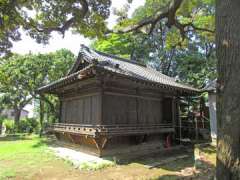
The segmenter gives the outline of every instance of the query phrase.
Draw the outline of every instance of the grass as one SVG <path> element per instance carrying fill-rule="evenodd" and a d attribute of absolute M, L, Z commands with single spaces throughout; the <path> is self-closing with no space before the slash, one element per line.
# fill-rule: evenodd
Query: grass
<path fill-rule="evenodd" d="M 30 136 L 28 135 L 18 135 L 16 136 L 9 136 L 4 138 L 0 138 L 0 180 L 13 179 L 149 179 L 172 180 L 178 179 L 183 177 L 178 173 L 185 169 L 194 167 L 194 160 L 193 155 L 187 158 L 174 161 L 153 169 L 146 168 L 145 165 L 155 162 L 161 162 L 161 158 L 156 156 L 154 157 L 146 157 L 142 159 L 127 162 L 123 164 L 105 165 L 93 164 L 83 164 L 81 168 L 75 169 L 70 162 L 58 158 L 48 149 L 49 139 L 45 138 L 40 138 L 35 135 Z M 211 146 L 200 147 L 200 150 L 209 161 L 211 165 L 209 169 L 212 170 L 216 163 L 215 148 Z M 203 170 L 201 175 L 207 174 L 209 173 Z"/>
<path fill-rule="evenodd" d="M 26 179 L 31 177 L 35 172 L 35 171 L 40 169 L 44 166 L 51 164 L 54 162 L 59 161 L 54 155 L 53 153 L 48 150 L 46 142 L 48 140 L 44 138 L 42 139 L 35 135 L 31 136 L 19 135 L 17 136 L 12 136 L 5 138 L 0 139 L 0 180 L 4 179 L 15 178 L 16 176 L 25 177 Z"/>
<path fill-rule="evenodd" d="M 112 167 L 116 165 L 114 162 L 106 161 L 104 163 L 104 161 L 101 163 L 92 162 L 86 163 L 82 163 L 79 167 L 79 169 L 84 170 L 93 171 L 94 169 L 94 171 L 103 169 L 108 167 Z"/>

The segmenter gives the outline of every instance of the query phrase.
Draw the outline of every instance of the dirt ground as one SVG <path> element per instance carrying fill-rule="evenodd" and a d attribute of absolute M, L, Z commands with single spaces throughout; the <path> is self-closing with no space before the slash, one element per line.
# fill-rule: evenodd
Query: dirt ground
<path fill-rule="evenodd" d="M 38 180 L 46 179 L 47 180 L 65 180 L 70 179 L 75 180 L 79 179 L 86 180 L 86 179 L 91 180 L 105 179 L 108 180 L 132 180 L 155 179 L 169 180 L 180 179 L 194 179 L 199 180 L 206 179 L 211 179 L 213 174 L 213 169 L 211 165 L 207 165 L 205 169 L 195 170 L 190 164 L 182 169 L 179 167 L 173 168 L 172 170 L 166 169 L 162 167 L 151 169 L 146 168 L 142 164 L 132 163 L 127 165 L 118 165 L 114 167 L 108 167 L 101 170 L 91 171 L 86 171 L 70 168 L 66 169 L 65 167 L 59 166 L 59 163 L 55 166 L 53 165 L 42 168 L 31 177 L 30 178 Z"/>
<path fill-rule="evenodd" d="M 187 179 L 203 180 L 212 179 L 214 174 L 216 157 L 215 154 L 215 147 L 209 146 L 202 148 L 201 166 L 196 170 L 194 167 L 195 163 L 193 154 L 190 153 L 188 157 L 167 163 L 155 168 L 150 169 L 146 166 L 150 164 L 162 161 L 162 157 L 155 154 L 146 156 L 140 159 L 132 160 L 128 162 L 122 162 L 111 167 L 105 167 L 101 169 L 88 171 L 89 170 L 82 170 L 76 169 L 68 162 L 56 157 L 51 153 L 47 152 L 48 144 L 42 143 L 41 139 L 35 138 L 26 140 L 22 139 L 20 140 L 0 141 L 0 180 L 11 179 L 15 179 L 20 180 L 24 179 L 39 180 L 98 180 L 102 179 L 105 180 L 134 180 L 157 179 L 164 180 Z"/>

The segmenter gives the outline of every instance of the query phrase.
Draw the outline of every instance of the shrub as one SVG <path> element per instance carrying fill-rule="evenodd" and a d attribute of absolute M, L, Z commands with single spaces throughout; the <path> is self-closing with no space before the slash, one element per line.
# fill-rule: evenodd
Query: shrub
<path fill-rule="evenodd" d="M 4 119 L 3 122 L 3 124 L 6 128 L 6 133 L 9 134 L 14 134 L 16 131 L 14 120 L 6 119 Z"/>
<path fill-rule="evenodd" d="M 22 133 L 34 133 L 32 132 L 38 133 L 40 128 L 40 125 L 38 120 L 34 118 L 23 118 L 25 119 L 21 119 L 19 123 L 18 131 Z"/>
<path fill-rule="evenodd" d="M 40 124 L 38 120 L 34 118 L 24 118 L 19 121 L 19 125 L 18 128 L 17 128 L 14 120 L 6 119 L 3 120 L 3 125 L 5 125 L 6 129 L 6 133 L 9 134 L 13 134 L 17 132 L 22 133 L 39 133 L 40 128 Z"/>

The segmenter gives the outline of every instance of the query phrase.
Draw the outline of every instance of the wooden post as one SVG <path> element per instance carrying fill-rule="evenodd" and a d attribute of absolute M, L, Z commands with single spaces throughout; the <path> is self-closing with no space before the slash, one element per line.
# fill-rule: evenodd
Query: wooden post
<path fill-rule="evenodd" d="M 191 129 L 192 127 L 190 123 L 191 118 L 190 115 L 190 98 L 188 95 L 187 99 L 188 107 L 187 120 L 188 125 L 187 123 L 187 125 L 188 129 L 188 134 L 191 134 L 189 132 L 190 132 L 193 130 Z"/>
<path fill-rule="evenodd" d="M 174 96 L 172 99 L 172 127 L 175 128 L 176 124 L 176 99 Z M 173 138 L 175 138 L 175 132 L 173 135 Z"/>
<path fill-rule="evenodd" d="M 199 139 L 198 132 L 198 122 L 196 117 L 194 117 L 195 125 L 195 137 L 197 141 Z"/>
<path fill-rule="evenodd" d="M 200 116 L 202 123 L 202 127 L 204 130 L 205 126 L 204 119 L 203 117 L 204 105 L 205 104 L 204 99 L 203 97 L 200 97 L 200 103 L 199 101 L 200 107 Z"/>
<path fill-rule="evenodd" d="M 59 112 L 58 123 L 62 123 L 62 101 L 59 97 Z"/>
<path fill-rule="evenodd" d="M 177 106 L 178 114 L 179 128 L 179 137 L 180 143 L 181 145 L 182 133 L 182 127 L 181 114 L 180 106 L 179 97 L 177 100 Z"/>
<path fill-rule="evenodd" d="M 182 134 L 182 122 L 180 114 L 181 113 L 180 108 L 181 107 L 178 107 L 179 111 L 179 134 L 180 142 L 181 144 Z"/>

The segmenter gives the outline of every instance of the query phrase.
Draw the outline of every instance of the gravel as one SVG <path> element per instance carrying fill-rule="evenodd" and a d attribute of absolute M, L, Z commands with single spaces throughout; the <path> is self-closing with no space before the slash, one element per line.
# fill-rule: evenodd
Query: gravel
<path fill-rule="evenodd" d="M 91 155 L 75 150 L 69 148 L 59 147 L 50 147 L 50 148 L 56 155 L 57 156 L 71 162 L 74 166 L 76 168 L 90 170 L 94 170 L 104 168 L 102 167 L 113 166 L 115 163 L 113 161 L 104 159 L 96 156 Z"/>

